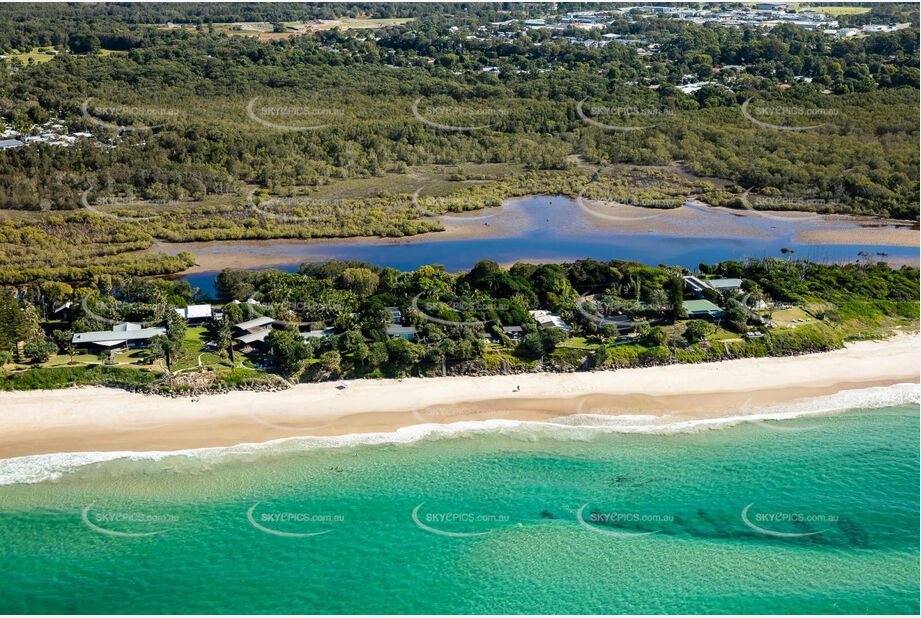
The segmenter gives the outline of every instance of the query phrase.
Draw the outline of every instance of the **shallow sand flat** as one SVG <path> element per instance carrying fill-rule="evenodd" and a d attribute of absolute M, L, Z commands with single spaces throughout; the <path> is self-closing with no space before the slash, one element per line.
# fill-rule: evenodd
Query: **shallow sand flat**
<path fill-rule="evenodd" d="M 918 247 L 921 236 L 920 230 L 903 227 L 865 227 L 857 229 L 850 228 L 836 229 L 817 229 L 800 232 L 796 237 L 797 242 L 819 244 L 860 245 L 871 245 L 876 244 L 905 247 Z"/>
<path fill-rule="evenodd" d="M 569 414 L 652 415 L 677 421 L 744 414 L 758 408 L 857 388 L 919 382 L 919 341 L 916 335 L 902 335 L 886 341 L 855 343 L 835 352 L 782 358 L 744 359 L 695 365 L 682 365 L 586 373 L 353 381 L 343 390 L 338 383 L 302 384 L 282 392 L 239 392 L 201 397 L 196 403 L 190 398 L 167 398 L 96 387 L 64 390 L 0 393 L 0 458 L 55 452 L 168 450 L 231 445 L 301 435 L 340 435 L 391 430 L 412 425 L 485 419 L 544 420 Z"/>
<path fill-rule="evenodd" d="M 316 245 L 370 244 L 383 246 L 436 241 L 459 241 L 516 237 L 546 226 L 574 235 L 602 232 L 617 234 L 655 234 L 695 238 L 713 238 L 766 239 L 793 235 L 798 241 L 816 244 L 877 244 L 895 246 L 919 246 L 918 230 L 868 225 L 889 222 L 841 215 L 817 215 L 803 212 L 767 212 L 711 207 L 697 201 L 674 209 L 651 209 L 610 202 L 584 200 L 580 202 L 561 196 L 540 196 L 551 210 L 561 205 L 566 212 L 542 212 L 540 208 L 524 207 L 524 203 L 535 195 L 506 200 L 501 207 L 439 217 L 446 230 L 399 238 L 365 237 L 171 243 L 158 243 L 151 250 L 174 254 L 184 250 L 195 254 L 197 264 L 184 273 L 208 272 L 228 268 L 249 268 L 281 266 L 326 259 L 321 246 L 312 254 L 310 247 Z M 853 227 L 865 223 L 868 227 Z"/>

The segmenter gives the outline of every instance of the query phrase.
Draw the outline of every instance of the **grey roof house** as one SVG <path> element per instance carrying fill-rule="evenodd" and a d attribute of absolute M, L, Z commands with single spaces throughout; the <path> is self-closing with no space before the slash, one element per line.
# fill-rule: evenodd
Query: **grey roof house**
<path fill-rule="evenodd" d="M 386 329 L 386 334 L 391 337 L 400 337 L 407 340 L 411 340 L 415 338 L 417 330 L 412 326 L 402 326 L 394 324 L 389 324 Z"/>
<path fill-rule="evenodd" d="M 115 325 L 111 331 L 98 331 L 78 333 L 74 333 L 72 343 L 80 345 L 93 345 L 110 349 L 130 345 L 139 346 L 148 345 L 153 337 L 166 334 L 166 329 L 162 327 L 143 327 L 141 324 L 126 322 Z"/>

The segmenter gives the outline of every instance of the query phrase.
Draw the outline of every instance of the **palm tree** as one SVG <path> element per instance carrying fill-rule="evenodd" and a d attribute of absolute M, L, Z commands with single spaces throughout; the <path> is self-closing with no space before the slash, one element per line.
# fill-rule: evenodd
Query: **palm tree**
<path fill-rule="evenodd" d="M 230 321 L 225 318 L 221 323 L 218 332 L 218 344 L 220 349 L 226 350 L 230 358 L 232 367 L 235 367 L 235 355 L 233 345 L 233 326 Z"/>
<path fill-rule="evenodd" d="M 151 340 L 151 352 L 156 357 L 162 356 L 165 360 L 167 371 L 171 373 L 171 365 L 173 356 L 178 352 L 181 347 L 181 342 L 169 338 L 163 335 L 156 335 Z"/>

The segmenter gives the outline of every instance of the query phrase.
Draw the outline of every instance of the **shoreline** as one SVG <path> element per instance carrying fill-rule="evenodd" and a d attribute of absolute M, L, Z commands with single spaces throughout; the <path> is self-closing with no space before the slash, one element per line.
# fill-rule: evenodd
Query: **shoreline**
<path fill-rule="evenodd" d="M 183 250 L 195 254 L 196 264 L 175 276 L 219 271 L 225 268 L 271 268 L 324 260 L 323 247 L 355 245 L 388 246 L 406 244 L 512 238 L 529 233 L 543 225 L 540 216 L 523 208 L 521 203 L 534 198 L 546 198 L 551 205 L 554 200 L 570 201 L 572 222 L 584 218 L 593 230 L 641 236 L 648 234 L 699 239 L 732 237 L 765 239 L 779 233 L 774 224 L 795 226 L 804 219 L 808 222 L 817 215 L 823 226 L 789 230 L 792 240 L 815 245 L 877 245 L 899 248 L 920 246 L 921 238 L 913 222 L 857 215 L 830 214 L 820 215 L 803 211 L 753 211 L 711 206 L 699 202 L 668 210 L 659 210 L 622 204 L 593 202 L 592 209 L 600 209 L 604 217 L 587 216 L 569 196 L 551 195 L 525 195 L 505 199 L 500 207 L 438 217 L 445 230 L 394 238 L 367 236 L 294 239 L 193 241 L 173 243 L 158 240 L 146 252 L 165 252 L 173 256 Z M 767 224 L 763 218 L 766 214 L 772 219 Z"/>
<path fill-rule="evenodd" d="M 0 458 L 57 453 L 116 451 L 166 451 L 229 446 L 302 436 L 339 436 L 393 431 L 415 425 L 489 420 L 546 421 L 576 414 L 602 415 L 621 420 L 643 415 L 664 424 L 734 417 L 789 403 L 851 390 L 919 382 L 918 356 L 920 349 L 918 335 L 901 335 L 887 340 L 852 343 L 842 350 L 800 356 L 747 359 L 594 372 L 473 377 L 411 378 L 399 380 L 353 380 L 344 389 L 341 382 L 299 384 L 285 391 L 263 392 L 246 391 L 202 396 L 197 399 L 160 397 L 101 387 L 0 393 Z"/>

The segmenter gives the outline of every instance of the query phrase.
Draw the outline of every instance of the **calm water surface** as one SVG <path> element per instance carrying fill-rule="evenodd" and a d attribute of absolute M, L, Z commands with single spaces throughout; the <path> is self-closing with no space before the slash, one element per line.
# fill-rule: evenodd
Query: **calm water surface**
<path fill-rule="evenodd" d="M 302 262 L 323 260 L 331 258 L 357 260 L 410 271 L 427 264 L 441 264 L 451 271 L 468 269 L 481 259 L 491 259 L 502 264 L 518 261 L 571 261 L 584 258 L 636 260 L 650 265 L 667 264 L 696 268 L 698 264 L 751 257 L 782 256 L 781 248 L 793 249 L 795 255 L 818 261 L 839 262 L 857 259 L 860 253 L 882 254 L 901 261 L 918 261 L 918 248 L 877 245 L 818 245 L 802 243 L 794 239 L 798 232 L 810 230 L 859 228 L 858 223 L 824 219 L 800 221 L 762 216 L 742 216 L 722 210 L 686 204 L 698 215 L 690 220 L 676 219 L 676 212 L 663 211 L 663 218 L 674 220 L 673 230 L 668 233 L 641 232 L 623 233 L 599 228 L 599 219 L 581 208 L 575 201 L 565 197 L 536 196 L 507 202 L 493 217 L 475 215 L 466 221 L 453 217 L 448 224 L 474 228 L 490 226 L 495 236 L 457 240 L 415 237 L 399 241 L 376 240 L 353 242 L 281 243 L 259 247 L 258 252 L 267 256 L 267 263 L 291 262 L 278 268 L 294 273 Z M 183 277 L 207 297 L 213 296 L 215 272 L 200 272 Z M 233 255 L 247 249 L 232 243 L 219 243 L 194 249 L 195 254 L 227 255 L 229 264 Z"/>

